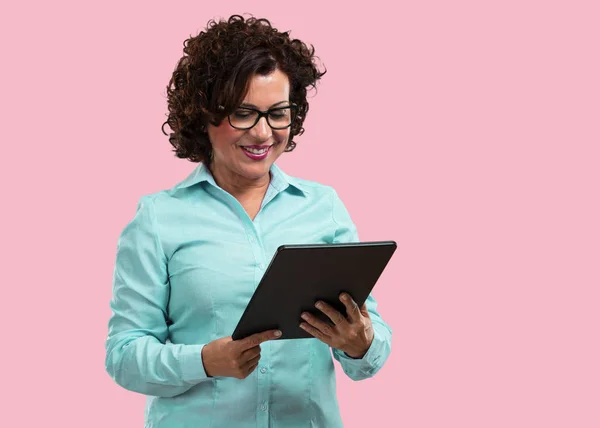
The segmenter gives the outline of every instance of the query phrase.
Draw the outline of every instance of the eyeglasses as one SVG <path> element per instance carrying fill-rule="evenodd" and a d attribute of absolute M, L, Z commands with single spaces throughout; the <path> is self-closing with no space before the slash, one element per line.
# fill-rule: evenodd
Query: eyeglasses
<path fill-rule="evenodd" d="M 262 117 L 266 118 L 268 124 L 272 129 L 279 130 L 285 129 L 291 126 L 295 117 L 297 110 L 297 105 L 291 104 L 287 106 L 275 107 L 265 111 L 261 111 L 257 109 L 249 107 L 238 107 L 233 113 L 228 116 L 229 124 L 234 128 L 240 130 L 247 130 L 254 127 Z"/>

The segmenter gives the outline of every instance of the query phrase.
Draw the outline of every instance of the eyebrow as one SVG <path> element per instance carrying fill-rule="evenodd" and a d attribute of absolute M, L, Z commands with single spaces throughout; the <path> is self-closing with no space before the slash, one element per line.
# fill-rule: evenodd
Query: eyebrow
<path fill-rule="evenodd" d="M 269 109 L 284 103 L 288 103 L 291 102 L 287 100 L 283 100 L 271 105 L 269 108 Z M 249 107 L 253 108 L 258 109 L 258 107 L 250 103 L 243 103 L 239 106 L 242 107 Z"/>

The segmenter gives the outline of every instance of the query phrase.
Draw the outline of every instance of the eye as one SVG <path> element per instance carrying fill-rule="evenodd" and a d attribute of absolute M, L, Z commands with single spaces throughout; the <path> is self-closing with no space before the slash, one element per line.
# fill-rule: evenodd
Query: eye
<path fill-rule="evenodd" d="M 270 116 L 274 119 L 280 119 L 288 117 L 289 113 L 289 109 L 285 108 L 287 109 L 280 109 L 270 112 Z"/>
<path fill-rule="evenodd" d="M 240 110 L 236 110 L 233 115 L 235 116 L 235 118 L 243 119 L 248 118 L 254 114 L 255 113 L 249 110 L 239 109 Z"/>

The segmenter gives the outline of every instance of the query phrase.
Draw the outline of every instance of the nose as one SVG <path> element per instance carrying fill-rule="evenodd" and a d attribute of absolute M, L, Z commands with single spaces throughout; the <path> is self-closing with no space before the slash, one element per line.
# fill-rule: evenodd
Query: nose
<path fill-rule="evenodd" d="M 265 117 L 261 117 L 256 125 L 252 129 L 254 133 L 256 138 L 261 141 L 265 141 L 272 137 L 272 130 L 267 121 Z"/>

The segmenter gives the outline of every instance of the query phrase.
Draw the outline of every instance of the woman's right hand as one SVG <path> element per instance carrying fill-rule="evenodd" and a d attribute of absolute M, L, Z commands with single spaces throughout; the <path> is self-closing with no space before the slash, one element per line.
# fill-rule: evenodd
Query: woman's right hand
<path fill-rule="evenodd" d="M 281 332 L 277 330 L 271 330 L 252 335 L 240 340 L 233 341 L 231 337 L 226 337 L 218 339 L 207 344 L 202 349 L 202 358 L 206 374 L 210 377 L 231 377 L 243 379 L 253 372 L 257 366 L 260 359 L 260 344 L 266 341 L 276 339 L 281 336 Z"/>

